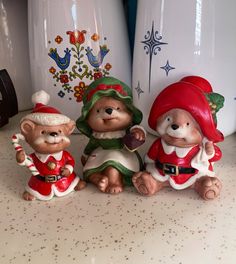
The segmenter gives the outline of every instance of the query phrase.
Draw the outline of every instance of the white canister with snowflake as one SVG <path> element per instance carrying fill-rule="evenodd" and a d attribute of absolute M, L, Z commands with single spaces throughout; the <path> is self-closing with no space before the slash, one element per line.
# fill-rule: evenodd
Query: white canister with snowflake
<path fill-rule="evenodd" d="M 236 57 L 236 22 L 235 17 L 236 1 L 230 0 L 226 4 L 222 1 L 184 0 L 180 1 L 148 0 L 150 1 L 139 0 L 138 4 L 136 28 L 133 68 L 133 77 L 132 82 L 134 102 L 142 111 L 145 117 L 149 115 L 150 108 L 154 100 L 161 90 L 171 83 L 178 81 L 183 77 L 187 75 L 198 75 L 207 79 L 211 84 L 215 92 L 222 94 L 225 98 L 225 105 L 218 115 L 218 129 L 222 131 L 226 135 L 233 133 L 236 129 L 236 90 L 235 86 L 236 80 L 236 76 L 234 73 Z M 147 122 L 148 118 L 144 118 L 143 124 L 150 132 L 154 133 L 148 126 Z"/>
<path fill-rule="evenodd" d="M 46 0 L 42 1 L 34 0 L 30 0 L 28 3 L 29 41 L 30 45 L 30 58 L 33 86 L 34 90 L 39 90 L 44 89 L 50 94 L 52 104 L 57 107 L 64 113 L 76 120 L 80 114 L 82 103 L 82 96 L 88 85 L 95 79 L 104 76 L 113 76 L 131 85 L 131 70 L 130 55 L 127 32 L 124 15 L 122 1 L 112 0 Z"/>

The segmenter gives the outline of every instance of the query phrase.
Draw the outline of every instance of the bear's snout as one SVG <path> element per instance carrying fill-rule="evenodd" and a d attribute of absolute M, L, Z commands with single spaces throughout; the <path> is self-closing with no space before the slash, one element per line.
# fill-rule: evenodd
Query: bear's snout
<path fill-rule="evenodd" d="M 177 130 L 179 127 L 180 126 L 176 124 L 172 124 L 171 127 L 173 130 Z"/>
<path fill-rule="evenodd" d="M 113 111 L 113 109 L 111 108 L 106 108 L 105 111 L 107 114 L 111 115 Z"/>
<path fill-rule="evenodd" d="M 51 132 L 49 135 L 53 137 L 57 137 L 58 135 L 58 133 L 56 132 Z"/>

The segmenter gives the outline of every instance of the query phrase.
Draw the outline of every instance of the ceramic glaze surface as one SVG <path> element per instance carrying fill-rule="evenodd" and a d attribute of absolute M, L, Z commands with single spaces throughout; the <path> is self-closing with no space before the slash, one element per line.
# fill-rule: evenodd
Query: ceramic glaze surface
<path fill-rule="evenodd" d="M 171 83 L 179 81 L 183 77 L 187 75 L 198 75 L 207 79 L 212 85 L 214 91 L 222 94 L 225 98 L 225 106 L 219 114 L 218 128 L 226 135 L 233 133 L 236 129 L 236 115 L 235 86 L 236 78 L 234 72 L 236 56 L 236 37 L 235 33 L 236 27 L 236 23 L 234 11 L 236 6 L 236 2 L 231 0 L 226 3 L 219 1 L 205 1 L 199 0 L 169 1 L 153 0 L 147 1 L 139 0 L 138 5 L 135 44 L 133 70 L 133 79 L 132 83 L 134 95 L 134 101 L 140 108 L 144 114 L 148 116 L 152 103 L 161 90 Z M 144 119 L 144 125 L 148 128 L 147 121 L 148 120 Z"/>
<path fill-rule="evenodd" d="M 64 113 L 74 119 L 78 117 L 80 113 L 82 97 L 89 83 L 98 77 L 112 75 L 130 84 L 130 58 L 128 40 L 122 4 L 122 1 L 98 0 L 80 1 L 64 0 L 60 1 L 60 5 L 57 0 L 43 1 L 34 1 L 28 1 L 29 7 L 29 27 L 30 57 L 34 91 L 43 89 L 50 93 L 52 104 L 57 107 Z"/>
<path fill-rule="evenodd" d="M 32 90 L 30 74 L 29 55 L 28 35 L 27 24 L 27 0 L 19 1 L 15 0 L 11 1 L 4 0 L 0 0 L 0 69 L 6 69 L 11 77 L 17 95 L 18 103 L 19 110 L 25 110 L 31 108 L 31 99 Z"/>
<path fill-rule="evenodd" d="M 167 188 L 152 197 L 142 197 L 132 188 L 126 188 L 123 193 L 116 195 L 102 194 L 92 184 L 82 191 L 73 193 L 63 198 L 54 199 L 48 202 L 42 201 L 26 202 L 21 197 L 25 183 L 29 177 L 27 169 L 23 172 L 15 162 L 15 154 L 9 142 L 9 136 L 18 131 L 19 121 L 26 113 L 11 118 L 11 122 L 0 130 L 0 165 L 1 169 L 0 180 L 0 208 L 1 212 L 0 225 L 1 240 L 0 241 L 0 264 L 24 264 L 28 263 L 39 264 L 79 264 L 174 264 L 178 263 L 189 264 L 235 264 L 236 254 L 236 201 L 235 197 L 236 179 L 235 175 L 236 165 L 235 159 L 236 135 L 230 135 L 220 146 L 223 152 L 223 159 L 215 165 L 215 170 L 224 184 L 220 198 L 210 202 L 203 201 L 192 189 L 178 191 Z M 87 141 L 84 135 L 71 135 L 72 144 L 69 149 L 70 153 L 76 158 L 76 172 L 82 173 L 79 158 Z M 149 135 L 141 153 L 145 153 L 155 138 Z"/>

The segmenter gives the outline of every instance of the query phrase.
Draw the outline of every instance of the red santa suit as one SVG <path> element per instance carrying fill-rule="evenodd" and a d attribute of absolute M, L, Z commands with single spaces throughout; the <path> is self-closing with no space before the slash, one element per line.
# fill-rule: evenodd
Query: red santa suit
<path fill-rule="evenodd" d="M 221 157 L 221 151 L 214 143 L 214 152 L 210 157 L 206 152 L 205 145 L 208 141 L 215 143 L 223 141 L 224 137 L 222 133 L 217 128 L 216 112 L 223 106 L 223 96 L 213 92 L 211 85 L 206 79 L 198 76 L 188 76 L 175 83 L 168 86 L 156 97 L 149 114 L 148 123 L 151 129 L 157 132 L 157 127 L 159 118 L 172 109 L 180 109 L 188 111 L 198 124 L 204 138 L 201 145 L 197 145 L 190 148 L 180 148 L 168 145 L 162 139 L 157 139 L 151 147 L 145 159 L 146 165 L 146 170 L 151 173 L 153 177 L 162 182 L 168 181 L 173 188 L 178 189 L 183 189 L 189 187 L 199 178 L 203 176 L 210 176 L 214 177 L 212 162 L 219 160 Z"/>
<path fill-rule="evenodd" d="M 40 200 L 49 200 L 54 196 L 63 196 L 73 191 L 79 181 L 79 177 L 76 176 L 73 170 L 75 162 L 72 156 L 66 151 L 61 151 L 57 153 L 49 154 L 32 153 L 30 156 L 25 155 L 25 160 L 18 165 L 27 166 L 32 174 L 32 175 L 26 187 L 26 191 L 35 197 Z M 30 121 L 37 125 L 48 127 L 59 126 L 65 126 L 69 125 L 70 128 L 66 134 L 57 133 L 57 130 L 45 135 L 43 139 L 47 143 L 58 143 L 63 138 L 67 137 L 73 130 L 72 120 L 57 109 L 48 105 L 50 97 L 45 91 L 41 90 L 32 95 L 32 101 L 35 105 L 32 111 L 22 118 L 21 125 L 26 121 Z M 66 176 L 61 176 L 62 168 L 66 168 L 70 171 L 70 175 Z M 21 139 L 25 139 L 24 135 L 21 134 Z M 24 134 L 25 130 L 21 127 L 23 134 Z M 38 151 L 36 147 L 34 151 Z M 67 140 L 69 144 L 69 137 Z"/>
<path fill-rule="evenodd" d="M 33 195 L 37 198 L 41 200 L 50 200 L 54 195 L 60 197 L 72 192 L 79 181 L 79 179 L 73 171 L 73 168 L 75 163 L 73 157 L 66 151 L 61 151 L 61 152 L 54 154 L 45 155 L 45 154 L 34 153 L 30 155 L 32 161 L 40 174 L 39 176 L 31 176 L 31 177 L 26 187 L 26 191 Z M 61 176 L 61 169 L 65 167 L 70 170 L 71 175 L 67 176 Z"/>
<path fill-rule="evenodd" d="M 214 176 L 212 162 L 219 160 L 221 157 L 221 152 L 219 148 L 214 145 L 215 152 L 210 156 L 207 155 L 203 145 L 201 146 L 197 145 L 193 147 L 187 148 L 179 148 L 174 146 L 170 146 L 166 144 L 163 140 L 159 138 L 153 144 L 149 150 L 145 158 L 146 170 L 151 173 L 154 178 L 161 182 L 168 181 L 173 188 L 178 190 L 186 188 L 191 186 L 199 177 L 204 176 Z"/>

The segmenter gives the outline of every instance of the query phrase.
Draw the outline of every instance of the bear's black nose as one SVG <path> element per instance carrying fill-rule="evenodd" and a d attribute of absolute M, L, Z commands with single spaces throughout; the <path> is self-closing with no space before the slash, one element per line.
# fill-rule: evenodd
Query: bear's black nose
<path fill-rule="evenodd" d="M 56 132 L 52 132 L 51 131 L 50 136 L 54 137 L 58 136 L 58 133 Z"/>
<path fill-rule="evenodd" d="M 105 111 L 107 114 L 111 115 L 113 111 L 113 109 L 111 108 L 106 108 Z"/>
<path fill-rule="evenodd" d="M 173 130 L 176 130 L 180 127 L 176 124 L 172 124 L 171 127 Z"/>

